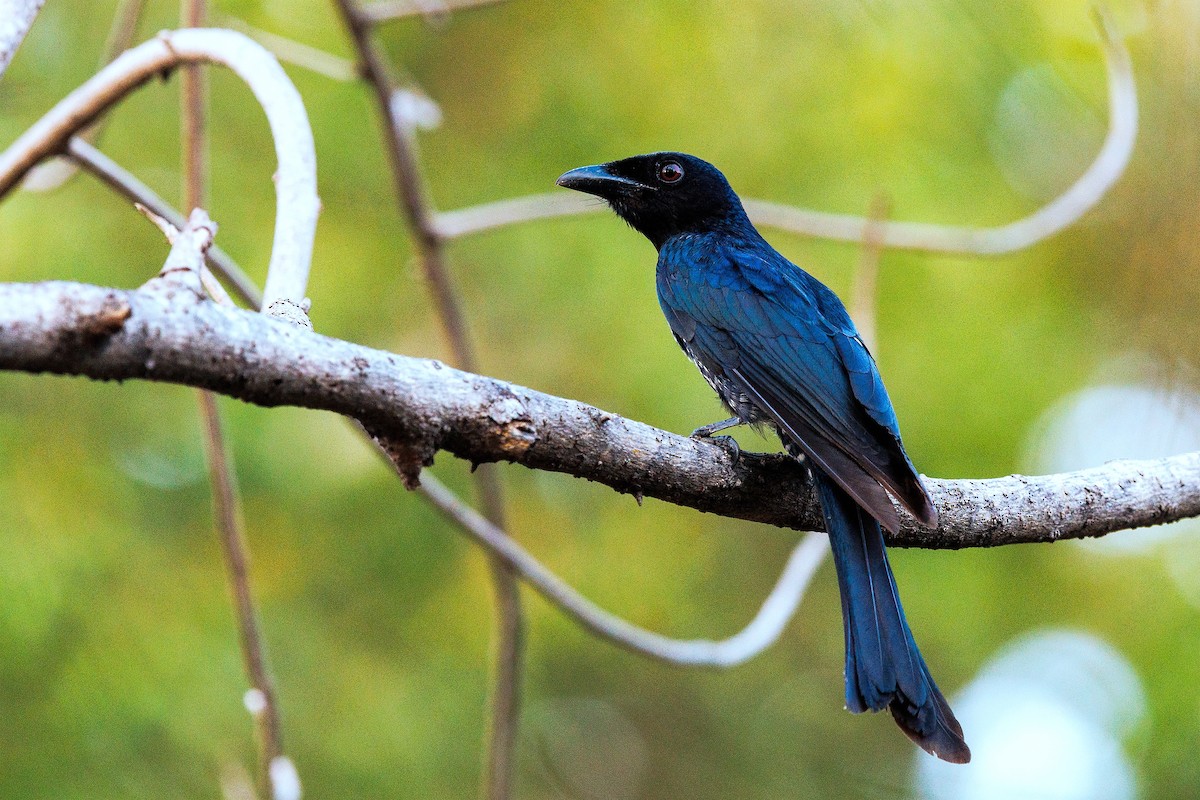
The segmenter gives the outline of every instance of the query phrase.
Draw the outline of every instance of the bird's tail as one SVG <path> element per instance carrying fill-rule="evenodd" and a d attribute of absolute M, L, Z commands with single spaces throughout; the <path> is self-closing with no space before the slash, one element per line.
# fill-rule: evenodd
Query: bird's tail
<path fill-rule="evenodd" d="M 937 757 L 953 763 L 966 763 L 971 755 L 962 735 L 962 730 L 951 709 L 934 682 L 912 636 L 901 607 L 896 585 L 887 559 L 880 525 L 830 479 L 814 471 L 831 545 L 839 583 L 844 623 L 846 651 L 845 679 L 847 708 L 856 713 L 888 707 L 897 724 L 916 744 Z"/>

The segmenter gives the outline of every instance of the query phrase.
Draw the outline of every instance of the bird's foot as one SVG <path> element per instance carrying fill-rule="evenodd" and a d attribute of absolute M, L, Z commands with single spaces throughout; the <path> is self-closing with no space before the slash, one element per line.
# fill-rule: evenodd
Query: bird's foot
<path fill-rule="evenodd" d="M 706 439 L 719 447 L 729 455 L 731 461 L 731 465 L 736 467 L 740 462 L 743 455 L 740 445 L 732 436 L 724 435 L 713 436 L 694 437 L 692 438 L 701 438 Z"/>
<path fill-rule="evenodd" d="M 731 466 L 737 467 L 742 461 L 760 461 L 768 458 L 769 454 L 743 450 L 735 438 L 728 435 L 713 435 L 709 432 L 703 432 L 705 429 L 698 429 L 690 438 L 707 440 L 718 446 L 730 456 Z"/>

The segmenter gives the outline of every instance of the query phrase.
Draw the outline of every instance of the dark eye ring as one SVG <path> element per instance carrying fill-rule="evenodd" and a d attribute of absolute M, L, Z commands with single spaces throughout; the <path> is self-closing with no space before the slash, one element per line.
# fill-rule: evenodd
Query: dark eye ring
<path fill-rule="evenodd" d="M 674 184 L 683 178 L 684 174 L 683 168 L 676 162 L 672 161 L 668 161 L 659 166 L 657 172 L 657 177 L 660 182 L 670 184 Z"/>

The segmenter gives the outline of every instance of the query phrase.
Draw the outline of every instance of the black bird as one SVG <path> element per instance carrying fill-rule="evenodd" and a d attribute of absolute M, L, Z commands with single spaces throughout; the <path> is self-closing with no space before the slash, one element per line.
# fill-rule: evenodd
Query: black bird
<path fill-rule="evenodd" d="M 916 744 L 945 761 L 964 763 L 971 758 L 958 721 L 931 677 L 904 617 L 880 526 L 896 532 L 900 523 L 889 492 L 922 523 L 936 527 L 937 513 L 927 491 L 902 446 L 897 419 L 876 366 L 842 303 L 832 291 L 777 252 L 757 231 L 722 173 L 706 161 L 683 153 L 661 152 L 570 170 L 557 180 L 558 185 L 598 196 L 658 249 L 656 279 L 659 302 L 675 338 L 734 417 L 696 430 L 692 435 L 705 437 L 738 424 L 767 424 L 776 431 L 789 453 L 807 464 L 817 489 L 831 543 L 840 588 L 846 648 L 846 705 L 853 713 L 888 708 L 898 725 Z"/>

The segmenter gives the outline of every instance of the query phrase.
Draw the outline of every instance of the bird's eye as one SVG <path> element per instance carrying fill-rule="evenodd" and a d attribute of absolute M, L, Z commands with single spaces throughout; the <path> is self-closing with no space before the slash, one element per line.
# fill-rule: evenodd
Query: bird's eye
<path fill-rule="evenodd" d="M 669 184 L 673 184 L 681 180 L 684 175 L 684 170 L 679 164 L 673 161 L 668 161 L 659 166 L 657 172 L 657 177 L 659 181 Z"/>

